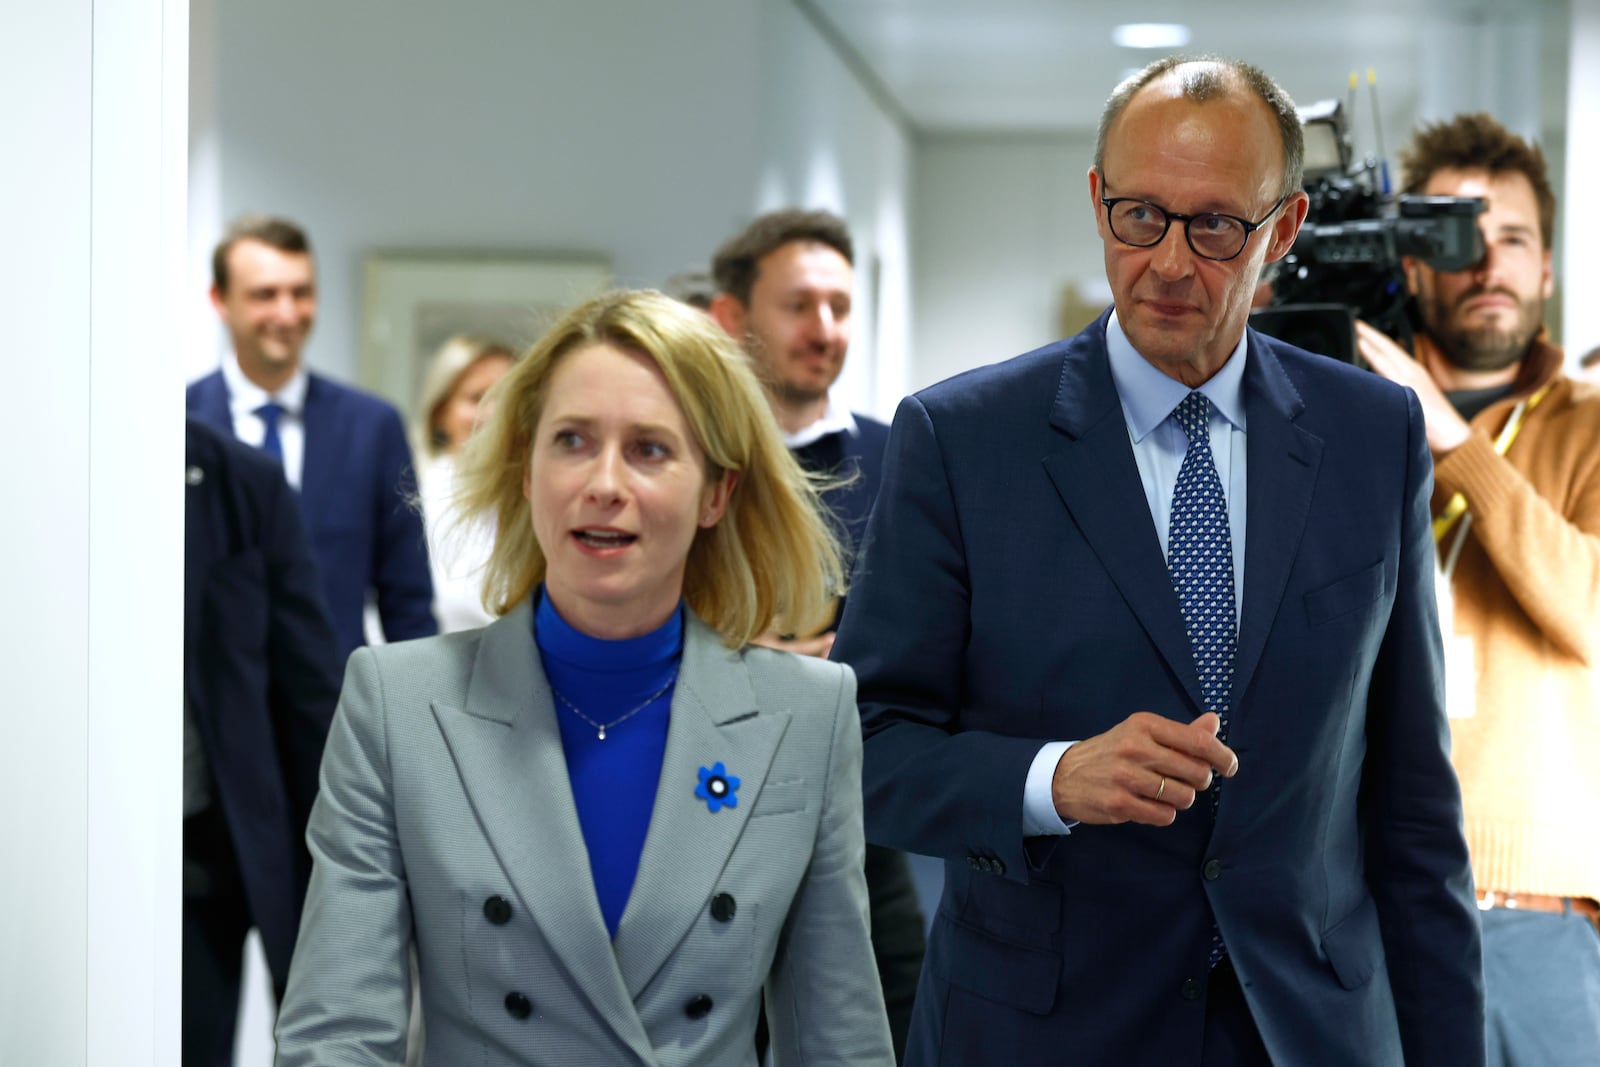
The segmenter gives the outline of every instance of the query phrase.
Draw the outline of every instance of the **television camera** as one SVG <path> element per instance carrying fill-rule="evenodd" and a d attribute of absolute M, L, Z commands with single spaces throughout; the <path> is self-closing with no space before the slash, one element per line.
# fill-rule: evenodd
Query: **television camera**
<path fill-rule="evenodd" d="M 1310 199 L 1309 213 L 1289 253 L 1273 267 L 1271 304 L 1253 313 L 1250 325 L 1281 340 L 1352 363 L 1358 363 L 1354 319 L 1365 319 L 1409 350 L 1417 322 L 1402 270 L 1401 257 L 1414 257 L 1441 271 L 1465 270 L 1483 259 L 1484 249 L 1477 218 L 1487 207 L 1481 198 L 1405 195 L 1389 198 L 1386 168 L 1371 158 L 1353 167 L 1342 102 L 1332 99 L 1299 110 L 1306 143 L 1304 188 Z"/>

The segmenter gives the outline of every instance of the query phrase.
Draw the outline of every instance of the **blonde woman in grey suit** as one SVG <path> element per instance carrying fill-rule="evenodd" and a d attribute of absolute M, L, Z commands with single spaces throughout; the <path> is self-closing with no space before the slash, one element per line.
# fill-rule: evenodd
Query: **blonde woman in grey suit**
<path fill-rule="evenodd" d="M 890 1065 L 894 1061 L 869 939 L 862 855 L 859 724 L 849 668 L 750 645 L 775 622 L 792 631 L 823 618 L 842 579 L 838 551 L 811 487 L 784 447 L 759 386 L 733 343 L 705 316 L 654 293 L 615 293 L 574 309 L 498 385 L 493 415 L 468 445 L 458 480 L 461 522 L 489 522 L 497 532 L 483 593 L 497 620 L 481 630 L 357 651 L 351 659 L 307 835 L 315 868 L 277 1030 L 279 1067 L 399 1064 L 405 1059 L 409 949 L 416 947 L 426 1033 L 425 1063 L 439 1065 L 675 1065 L 753 1067 L 757 1007 L 765 994 L 778 1064 Z"/>

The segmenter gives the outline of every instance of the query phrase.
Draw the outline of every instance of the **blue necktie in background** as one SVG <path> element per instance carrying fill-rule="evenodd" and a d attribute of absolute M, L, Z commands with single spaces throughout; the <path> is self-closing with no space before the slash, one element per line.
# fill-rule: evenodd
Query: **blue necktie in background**
<path fill-rule="evenodd" d="M 279 421 L 285 410 L 282 406 L 274 402 L 268 402 L 255 409 L 254 413 L 262 420 L 264 427 L 264 434 L 260 450 L 277 459 L 281 465 L 283 461 L 282 443 L 279 431 Z"/>
<path fill-rule="evenodd" d="M 1231 533 L 1223 488 L 1210 446 L 1209 421 L 1212 404 L 1202 393 L 1192 391 L 1172 413 L 1190 441 L 1177 477 L 1170 518 L 1168 550 L 1169 570 L 1181 607 L 1190 648 L 1200 681 L 1205 711 L 1215 711 L 1220 717 L 1219 739 L 1226 741 L 1229 703 L 1235 662 L 1237 621 Z M 1214 923 L 1209 964 L 1214 967 L 1227 952 Z M 1215 819 L 1219 789 L 1214 779 L 1212 793 L 1212 815 Z"/>

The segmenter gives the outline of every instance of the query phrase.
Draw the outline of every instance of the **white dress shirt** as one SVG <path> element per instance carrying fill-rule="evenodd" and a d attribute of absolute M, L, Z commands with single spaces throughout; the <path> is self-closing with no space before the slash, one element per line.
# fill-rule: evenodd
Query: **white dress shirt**
<path fill-rule="evenodd" d="M 792 451 L 806 446 L 836 432 L 845 432 L 853 435 L 858 432 L 857 424 L 848 408 L 838 405 L 830 390 L 825 411 L 819 419 L 793 433 L 781 431 L 786 447 Z"/>
<path fill-rule="evenodd" d="M 249 380 L 239 367 L 234 353 L 230 352 L 222 359 L 221 368 L 229 398 L 230 413 L 235 437 L 243 443 L 258 448 L 262 446 L 266 430 L 264 420 L 255 412 L 264 404 L 275 401 L 283 410 L 278 425 L 285 476 L 290 486 L 298 492 L 301 485 L 304 460 L 304 408 L 309 378 L 303 367 L 297 369 L 288 382 L 272 394 Z"/>

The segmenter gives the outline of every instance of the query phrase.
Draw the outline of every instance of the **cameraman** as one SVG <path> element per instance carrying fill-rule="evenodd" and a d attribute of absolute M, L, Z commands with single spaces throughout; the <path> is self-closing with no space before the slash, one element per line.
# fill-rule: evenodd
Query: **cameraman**
<path fill-rule="evenodd" d="M 1420 129 L 1402 160 L 1405 192 L 1485 198 L 1483 260 L 1471 269 L 1445 274 L 1409 258 L 1403 268 L 1420 319 L 1414 359 L 1376 328 L 1358 323 L 1359 353 L 1375 371 L 1417 392 L 1435 465 L 1434 530 L 1443 577 L 1453 595 L 1454 619 L 1442 619 L 1451 679 L 1469 679 L 1451 690 L 1453 759 L 1463 790 L 1466 829 L 1481 912 L 1489 1047 L 1507 1064 L 1600 1063 L 1600 846 L 1600 682 L 1600 388 L 1562 376 L 1563 353 L 1548 341 L 1542 325 L 1543 301 L 1552 294 L 1551 243 L 1555 205 L 1543 154 L 1484 114 L 1471 114 Z"/>

